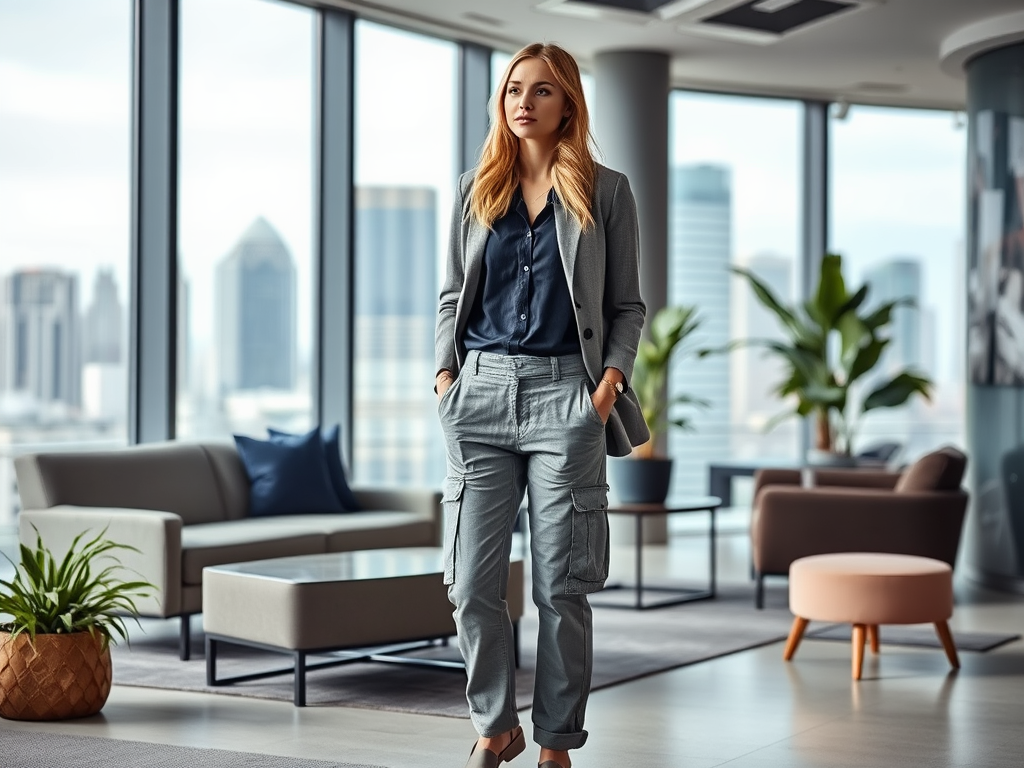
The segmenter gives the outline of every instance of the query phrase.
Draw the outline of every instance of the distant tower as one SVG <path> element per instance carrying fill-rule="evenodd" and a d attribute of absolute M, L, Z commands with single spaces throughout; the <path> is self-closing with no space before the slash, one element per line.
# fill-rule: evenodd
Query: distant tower
<path fill-rule="evenodd" d="M 882 357 L 883 369 L 891 373 L 909 366 L 920 370 L 923 364 L 922 327 L 922 278 L 920 261 L 910 256 L 891 259 L 867 270 L 865 274 L 865 281 L 869 287 L 867 306 L 875 307 L 883 303 L 901 298 L 911 298 L 916 305 L 912 307 L 899 307 L 894 311 L 889 332 L 892 340 Z"/>
<path fill-rule="evenodd" d="M 728 269 L 732 256 L 731 219 L 731 181 L 729 168 L 717 165 L 699 164 L 673 168 L 670 189 L 670 207 L 669 304 L 695 305 L 703 322 L 697 339 L 702 346 L 722 346 L 730 339 L 730 285 L 732 277 Z M 673 429 L 669 433 L 669 453 L 678 460 L 673 471 L 673 492 L 692 494 L 703 492 L 706 481 L 706 463 L 717 458 L 727 458 L 730 454 L 730 363 L 726 354 L 695 361 L 691 359 L 674 365 L 670 378 L 670 391 L 676 393 L 684 392 L 711 401 L 711 407 L 694 415 L 695 432 L 685 433 Z"/>
<path fill-rule="evenodd" d="M 83 362 L 87 364 L 93 363 L 116 364 L 122 362 L 123 309 L 119 299 L 117 286 L 112 269 L 100 269 L 97 273 L 93 294 L 93 300 L 84 317 Z"/>
<path fill-rule="evenodd" d="M 771 391 L 784 377 L 784 368 L 777 358 L 758 347 L 745 347 L 731 353 L 732 368 L 733 422 L 747 426 L 757 433 L 774 416 L 788 407 Z M 737 280 L 733 289 L 738 292 L 734 322 L 733 338 L 786 339 L 776 316 L 761 304 L 745 281 Z M 744 266 L 755 274 L 784 303 L 791 303 L 793 296 L 793 259 L 767 254 L 757 254 L 749 259 Z"/>
<path fill-rule="evenodd" d="M 444 451 L 436 421 L 430 417 L 432 392 L 409 387 L 408 382 L 434 379 L 433 337 L 437 305 L 437 202 L 435 189 L 420 187 L 358 187 L 356 193 L 355 325 L 356 399 L 354 433 L 357 481 L 401 485 L 430 484 L 444 474 Z"/>
<path fill-rule="evenodd" d="M 227 256 L 217 265 L 216 278 L 217 305 L 215 310 L 220 393 L 265 388 L 288 390 L 294 388 L 296 377 L 296 269 L 291 255 L 278 233 L 263 217 L 253 222 Z"/>
<path fill-rule="evenodd" d="M 57 270 L 25 269 L 14 272 L 5 279 L 0 327 L 3 335 L 0 345 L 0 391 L 26 393 L 42 404 L 61 403 L 76 408 L 80 401 L 80 338 L 77 276 Z"/>

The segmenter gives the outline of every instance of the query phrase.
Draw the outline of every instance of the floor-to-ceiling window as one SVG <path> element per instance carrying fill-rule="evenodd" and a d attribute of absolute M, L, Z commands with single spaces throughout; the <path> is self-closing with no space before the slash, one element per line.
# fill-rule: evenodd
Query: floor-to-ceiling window
<path fill-rule="evenodd" d="M 17 506 L 11 455 L 43 449 L 119 445 L 127 440 L 128 334 L 130 215 L 132 4 L 129 0 L 37 0 L 30 2 L 0 1 L 0 336 L 0 525 L 12 522 Z"/>
<path fill-rule="evenodd" d="M 268 426 L 291 430 L 309 429 L 313 419 L 311 374 L 313 283 L 312 228 L 315 11 L 298 5 L 260 0 L 181 0 L 180 61 L 179 303 L 177 436 L 186 438 L 223 437 L 242 432 L 258 435 Z"/>
<path fill-rule="evenodd" d="M 353 470 L 358 484 L 438 486 L 444 475 L 444 452 L 432 389 L 434 380 L 434 325 L 456 175 L 456 98 L 457 46 L 452 43 L 359 20 L 355 34 L 355 329 L 353 426 L 354 430 Z"/>
<path fill-rule="evenodd" d="M 966 130 L 954 114 L 947 112 L 852 106 L 844 119 L 831 119 L 830 144 L 830 249 L 842 254 L 848 278 L 856 285 L 869 282 L 869 304 L 906 296 L 914 300 L 916 307 L 897 309 L 890 334 L 891 342 L 881 362 L 880 376 L 908 368 L 924 372 L 936 384 L 930 404 L 918 398 L 902 408 L 875 410 L 859 421 L 854 448 L 880 441 L 902 442 L 905 461 L 945 442 L 962 443 L 964 419 L 965 312 L 964 217 Z"/>
<path fill-rule="evenodd" d="M 695 336 L 698 346 L 719 347 L 736 338 L 769 338 L 781 334 L 772 317 L 755 300 L 747 284 L 729 272 L 730 264 L 742 265 L 759 275 L 785 301 L 795 300 L 801 223 L 799 192 L 802 106 L 799 102 L 675 91 L 670 95 L 669 304 L 695 305 L 703 324 Z M 787 407 L 771 392 L 782 373 L 777 363 L 756 349 L 740 349 L 731 353 L 703 358 L 676 359 L 670 378 L 670 391 L 698 396 L 711 404 L 706 410 L 691 409 L 695 432 L 670 431 L 669 453 L 678 459 L 673 475 L 673 493 L 704 493 L 707 462 L 730 458 L 796 459 L 797 422 L 790 420 L 765 433 L 767 422 Z"/>

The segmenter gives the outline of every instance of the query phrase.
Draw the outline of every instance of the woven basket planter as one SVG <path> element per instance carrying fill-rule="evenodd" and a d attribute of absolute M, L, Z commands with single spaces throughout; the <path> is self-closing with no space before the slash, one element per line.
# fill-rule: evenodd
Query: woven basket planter
<path fill-rule="evenodd" d="M 10 634 L 0 632 L 0 717 L 17 720 L 55 720 L 89 716 L 99 711 L 105 703 L 111 688 L 112 672 L 109 648 L 104 647 L 102 639 L 85 632 L 70 634 L 38 634 L 33 644 L 25 632 L 12 641 Z"/>

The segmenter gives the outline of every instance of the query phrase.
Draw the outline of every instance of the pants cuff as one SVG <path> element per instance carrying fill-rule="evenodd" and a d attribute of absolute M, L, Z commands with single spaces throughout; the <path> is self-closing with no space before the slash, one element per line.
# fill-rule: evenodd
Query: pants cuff
<path fill-rule="evenodd" d="M 546 731 L 534 723 L 533 732 L 533 740 L 542 747 L 558 751 L 562 751 L 580 748 L 586 743 L 589 734 L 585 729 L 575 733 L 554 733 Z"/>

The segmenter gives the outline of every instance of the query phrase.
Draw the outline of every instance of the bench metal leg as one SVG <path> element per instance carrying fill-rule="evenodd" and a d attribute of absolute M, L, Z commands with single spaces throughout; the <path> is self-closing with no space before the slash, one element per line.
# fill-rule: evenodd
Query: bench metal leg
<path fill-rule="evenodd" d="M 190 621 L 192 614 L 183 614 L 180 618 L 179 657 L 183 661 L 189 661 L 191 654 L 191 646 Z"/>
<path fill-rule="evenodd" d="M 216 678 L 216 665 L 217 641 L 207 635 L 205 642 L 206 672 L 206 681 L 208 686 L 215 686 L 218 684 Z"/>
<path fill-rule="evenodd" d="M 296 651 L 294 654 L 294 705 L 298 707 L 302 707 L 306 706 L 306 653 L 302 651 Z"/>

